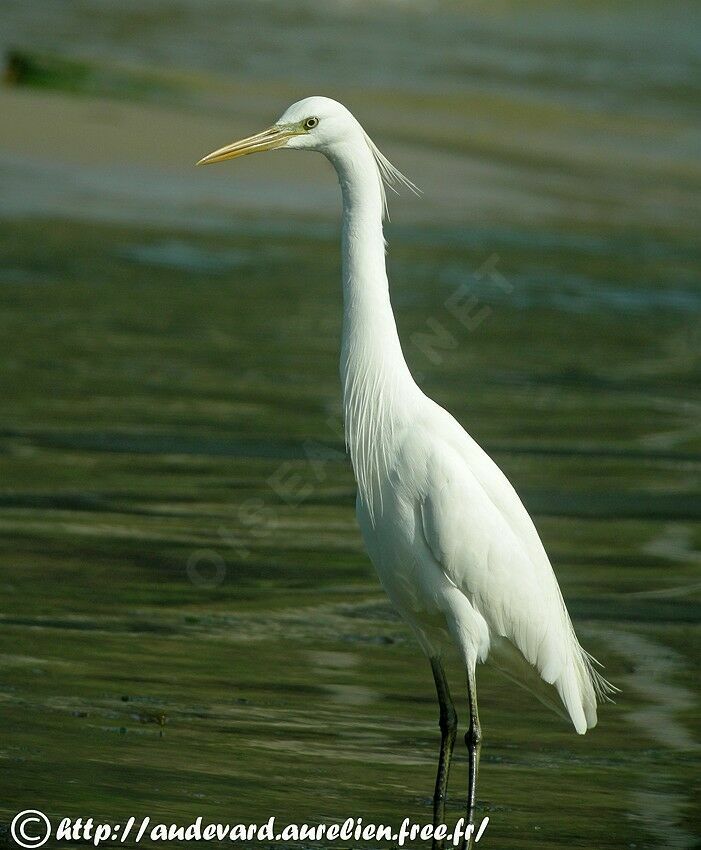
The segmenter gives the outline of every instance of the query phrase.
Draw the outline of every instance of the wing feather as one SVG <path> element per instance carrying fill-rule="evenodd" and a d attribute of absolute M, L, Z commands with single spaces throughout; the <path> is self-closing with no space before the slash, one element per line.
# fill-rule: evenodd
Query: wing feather
<path fill-rule="evenodd" d="M 555 687 L 577 731 L 582 733 L 595 724 L 597 696 L 604 699 L 612 687 L 591 667 L 590 658 L 579 645 L 549 560 L 528 513 L 508 481 L 495 464 L 480 450 L 476 457 L 477 474 L 450 445 L 434 443 L 435 449 L 429 467 L 426 490 L 421 506 L 422 528 L 428 547 L 450 581 L 460 589 L 486 621 L 493 637 L 510 641 L 529 665 L 535 668 L 543 681 Z M 524 670 L 524 683 L 533 676 Z"/>

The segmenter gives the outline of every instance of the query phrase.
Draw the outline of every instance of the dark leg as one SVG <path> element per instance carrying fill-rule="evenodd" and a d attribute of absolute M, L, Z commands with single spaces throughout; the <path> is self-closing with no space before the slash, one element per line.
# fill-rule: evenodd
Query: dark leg
<path fill-rule="evenodd" d="M 469 763 L 467 809 L 467 822 L 473 825 L 475 814 L 476 789 L 482 736 L 478 713 L 475 674 L 474 668 L 468 669 L 467 678 L 467 689 L 470 714 L 469 728 L 465 736 L 465 741 L 468 751 Z M 473 846 L 473 835 L 467 842 L 467 850 L 471 850 Z"/>
<path fill-rule="evenodd" d="M 457 731 L 457 716 L 441 662 L 438 657 L 433 657 L 431 663 L 440 708 L 439 723 L 441 734 L 441 740 L 437 776 L 433 804 L 433 821 L 434 829 L 444 821 L 447 788 L 451 759 Z M 433 850 L 442 850 L 444 842 L 433 839 Z"/>

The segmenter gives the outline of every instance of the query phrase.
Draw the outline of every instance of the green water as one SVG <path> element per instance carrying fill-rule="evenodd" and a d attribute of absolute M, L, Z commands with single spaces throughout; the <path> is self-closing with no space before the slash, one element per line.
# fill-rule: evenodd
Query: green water
<path fill-rule="evenodd" d="M 13 341 L 3 367 L 2 481 L 4 813 L 35 804 L 55 817 L 86 815 L 117 823 L 133 814 L 187 824 L 192 820 L 319 822 L 352 816 L 397 824 L 405 817 L 428 822 L 437 738 L 431 673 L 404 627 L 391 613 L 362 550 L 353 515 L 353 482 L 337 431 L 338 261 L 334 237 L 269 236 L 264 223 L 248 225 L 249 235 L 208 236 L 29 220 L 3 226 L 2 339 Z M 489 847 L 692 847 L 696 841 L 699 715 L 695 692 L 699 649 L 699 442 L 694 333 L 688 310 L 644 306 L 665 291 L 665 260 L 657 260 L 656 279 L 632 242 L 625 260 L 647 270 L 638 309 L 580 301 L 577 310 L 555 309 L 531 292 L 532 303 L 516 307 L 481 286 L 492 312 L 475 331 L 453 326 L 429 275 L 442 268 L 478 269 L 485 250 L 499 255 L 498 267 L 513 284 L 535 262 L 529 234 L 486 233 L 481 251 L 401 232 L 394 237 L 395 302 L 409 360 L 431 393 L 448 405 L 497 458 L 534 512 L 581 636 L 623 691 L 617 705 L 603 707 L 599 727 L 584 738 L 486 670 L 479 677 L 485 735 L 479 811 L 490 815 Z M 562 274 L 573 276 L 622 243 L 552 233 Z M 446 324 L 457 342 L 434 363 L 412 342 L 429 314 Z M 466 765 L 458 749 L 449 812 L 457 819 Z M 195 271 L 191 258 L 219 256 L 223 266 Z"/>
<path fill-rule="evenodd" d="M 438 742 L 437 712 L 429 666 L 387 603 L 361 545 L 354 517 L 354 485 L 342 441 L 337 370 L 340 324 L 337 194 L 331 175 L 292 158 L 193 175 L 190 163 L 229 138 L 198 139 L 161 171 L 150 161 L 81 162 L 58 147 L 32 154 L 32 126 L 18 152 L 0 131 L 0 600 L 0 824 L 23 808 L 114 823 L 145 816 L 168 822 L 335 822 L 350 816 L 381 823 L 429 822 Z M 688 3 L 676 19 L 661 4 L 495 3 L 464 9 L 454 3 L 348 5 L 257 3 L 53 4 L 10 2 L 0 44 L 104 63 L 90 78 L 83 113 L 71 111 L 65 80 L 53 87 L 79 137 L 126 121 L 109 97 L 144 66 L 156 88 L 120 90 L 118 102 L 163 100 L 189 122 L 224 116 L 243 132 L 271 120 L 288 101 L 323 88 L 357 106 L 370 131 L 425 190 L 424 199 L 397 199 L 388 229 L 392 294 L 406 357 L 425 390 L 453 412 L 507 472 L 536 520 L 581 639 L 622 693 L 585 738 L 485 668 L 478 679 L 484 735 L 477 813 L 492 820 L 480 848 L 694 848 L 701 842 L 701 717 L 697 676 L 701 657 L 701 290 L 698 43 L 692 37 L 699 8 Z M 452 775 L 448 818 L 460 817 L 467 764 L 459 744 Z M 142 128 L 148 149 L 168 148 L 156 110 Z M 474 297 L 469 321 L 461 323 L 445 304 Z M 461 670 L 450 663 L 454 695 L 462 698 Z"/>

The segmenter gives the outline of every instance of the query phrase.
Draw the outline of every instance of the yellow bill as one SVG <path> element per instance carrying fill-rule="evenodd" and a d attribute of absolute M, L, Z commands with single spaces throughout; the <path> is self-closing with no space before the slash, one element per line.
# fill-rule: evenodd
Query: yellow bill
<path fill-rule="evenodd" d="M 259 133 L 232 143 L 214 151 L 201 159 L 197 165 L 216 163 L 254 153 L 276 149 L 284 145 L 289 139 L 302 133 L 299 127 L 281 126 L 275 125 Z"/>

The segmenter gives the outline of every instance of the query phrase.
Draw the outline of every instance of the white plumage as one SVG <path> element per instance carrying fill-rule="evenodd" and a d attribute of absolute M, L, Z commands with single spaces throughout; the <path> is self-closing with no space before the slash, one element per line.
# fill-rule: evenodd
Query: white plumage
<path fill-rule="evenodd" d="M 358 486 L 357 515 L 365 544 L 387 594 L 413 630 L 432 663 L 440 700 L 448 765 L 455 735 L 452 706 L 439 660 L 447 645 L 456 646 L 468 673 L 472 739 L 471 783 L 476 777 L 479 734 L 473 676 L 476 663 L 489 661 L 552 707 L 568 716 L 579 734 L 597 724 L 597 702 L 614 689 L 592 668 L 592 659 L 579 645 L 550 563 L 531 518 L 505 475 L 450 414 L 424 395 L 413 380 L 402 353 L 389 296 L 382 222 L 386 209 L 385 187 L 414 186 L 385 159 L 345 107 L 327 98 L 312 97 L 292 105 L 270 130 L 215 152 L 204 160 L 213 161 L 273 147 L 318 150 L 328 158 L 338 174 L 343 200 L 342 237 L 343 326 L 340 368 L 347 443 Z M 440 766 L 437 798 L 445 792 Z M 440 799 L 433 811 L 443 815 Z"/>

